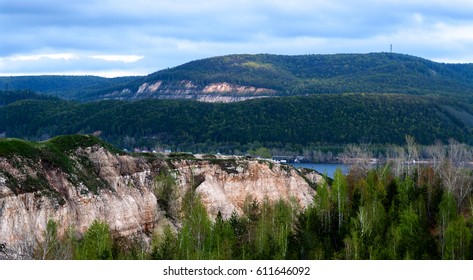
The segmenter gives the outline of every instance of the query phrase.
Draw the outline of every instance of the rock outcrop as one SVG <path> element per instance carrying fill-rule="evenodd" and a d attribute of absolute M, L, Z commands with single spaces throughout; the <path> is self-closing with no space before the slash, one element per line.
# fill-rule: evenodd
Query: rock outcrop
<path fill-rule="evenodd" d="M 179 175 L 178 180 L 181 187 L 186 186 L 190 186 L 188 180 L 192 178 L 199 178 L 198 185 L 195 190 L 200 196 L 207 209 L 210 216 L 215 217 L 219 211 L 224 219 L 229 218 L 233 211 L 242 214 L 244 204 L 247 199 L 262 201 L 266 199 L 270 201 L 275 202 L 281 199 L 288 201 L 292 200 L 303 209 L 312 203 L 315 191 L 298 171 L 290 166 L 261 161 L 237 160 L 227 160 L 217 163 L 212 163 L 208 161 L 181 161 L 175 164 L 177 170 Z M 321 183 L 322 177 L 319 174 L 314 184 Z"/>
<path fill-rule="evenodd" d="M 293 201 L 301 207 L 306 207 L 311 203 L 315 190 L 311 186 L 321 182 L 322 177 L 314 172 L 312 179 L 289 166 L 263 161 L 239 159 L 165 159 L 155 156 L 133 156 L 112 151 L 103 145 L 92 140 L 94 144 L 75 147 L 61 152 L 68 158 L 63 158 L 58 155 L 50 156 L 50 151 L 40 145 L 33 147 L 33 156 L 9 154 L 0 156 L 0 244 L 6 245 L 0 252 L 0 258 L 30 259 L 37 242 L 42 242 L 48 220 L 58 221 L 60 235 L 71 227 L 79 233 L 84 233 L 95 220 L 105 221 L 113 232 L 126 236 L 138 233 L 150 234 L 159 222 L 166 219 L 155 190 L 157 177 L 164 169 L 175 177 L 177 192 L 177 202 L 191 188 L 201 195 L 201 199 L 211 216 L 215 217 L 219 211 L 227 219 L 234 210 L 241 215 L 246 198 L 275 201 L 281 199 Z"/>
<path fill-rule="evenodd" d="M 188 80 L 169 82 L 159 80 L 152 82 L 147 82 L 140 85 L 136 90 L 131 88 L 126 88 L 114 91 L 103 96 L 104 99 L 132 99 L 132 100 L 153 98 L 160 99 L 191 99 L 204 102 L 221 103 L 236 102 L 258 98 L 272 97 L 277 95 L 277 91 L 272 89 L 250 86 L 245 86 L 237 85 L 225 82 L 219 83 L 213 83 L 205 85 L 198 85 Z"/>

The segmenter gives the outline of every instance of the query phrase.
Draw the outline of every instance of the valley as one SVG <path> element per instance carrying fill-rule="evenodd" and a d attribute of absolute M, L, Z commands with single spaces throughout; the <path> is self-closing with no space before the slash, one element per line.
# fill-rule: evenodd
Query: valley
<path fill-rule="evenodd" d="M 392 53 L 304 55 L 229 55 L 198 60 L 143 76 L 110 79 L 91 76 L 34 76 L 0 77 L 0 248 L 1 259 L 470 259 L 472 242 L 472 182 L 471 163 L 473 159 L 473 65 L 438 63 L 414 56 Z M 308 162 L 347 163 L 348 170 L 337 169 L 328 178 L 311 169 L 295 167 L 276 161 L 288 158 Z"/>

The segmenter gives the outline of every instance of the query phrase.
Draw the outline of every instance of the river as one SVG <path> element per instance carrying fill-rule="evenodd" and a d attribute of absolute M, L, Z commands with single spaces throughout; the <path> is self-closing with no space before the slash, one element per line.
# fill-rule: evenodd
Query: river
<path fill-rule="evenodd" d="M 322 174 L 325 174 L 332 179 L 337 168 L 341 168 L 341 169 L 343 173 L 344 174 L 348 173 L 349 168 L 347 165 L 343 164 L 334 164 L 304 163 L 289 163 L 292 165 L 297 168 L 306 168 L 315 170 Z"/>

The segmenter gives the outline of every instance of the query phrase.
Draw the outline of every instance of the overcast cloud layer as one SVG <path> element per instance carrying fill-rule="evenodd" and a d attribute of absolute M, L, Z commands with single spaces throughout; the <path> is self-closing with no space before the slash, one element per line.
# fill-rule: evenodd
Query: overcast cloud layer
<path fill-rule="evenodd" d="M 182 0 L 161 1 L 143 0 L 81 0 L 75 1 L 53 0 L 0 0 L 0 75 L 49 74 L 85 74 L 111 76 L 148 74 L 164 68 L 176 66 L 192 60 L 220 55 L 239 53 L 309 54 L 388 52 L 392 43 L 394 52 L 410 54 L 441 62 L 473 62 L 473 1 L 469 0 L 399 0 L 369 0 L 363 1 L 341 0 L 276 0 L 212 0 L 208 1 Z"/>

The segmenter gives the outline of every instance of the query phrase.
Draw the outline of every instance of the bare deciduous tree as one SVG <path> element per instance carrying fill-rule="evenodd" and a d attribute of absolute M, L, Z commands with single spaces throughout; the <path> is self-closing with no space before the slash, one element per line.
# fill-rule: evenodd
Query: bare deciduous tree
<path fill-rule="evenodd" d="M 414 137 L 410 136 L 411 135 L 406 135 L 405 138 L 406 142 L 406 146 L 407 152 L 406 150 L 407 169 L 407 173 L 408 175 L 412 175 L 412 173 L 415 169 L 416 163 L 418 163 L 419 159 L 419 150 L 415 141 Z"/>
<path fill-rule="evenodd" d="M 404 169 L 404 164 L 406 160 L 405 148 L 398 146 L 394 146 L 387 150 L 387 160 L 391 165 L 392 170 L 395 176 L 399 177 L 404 174 L 405 170 Z"/>
<path fill-rule="evenodd" d="M 428 156 L 431 158 L 433 170 L 438 174 L 441 168 L 441 167 L 445 161 L 446 155 L 446 149 L 444 145 L 439 141 L 438 141 L 433 145 L 429 146 L 426 148 Z"/>
<path fill-rule="evenodd" d="M 352 144 L 347 145 L 342 157 L 342 162 L 345 164 L 350 165 L 350 172 L 358 177 L 365 177 L 371 167 L 371 163 L 373 155 L 370 144 L 364 143 L 358 145 Z"/>

